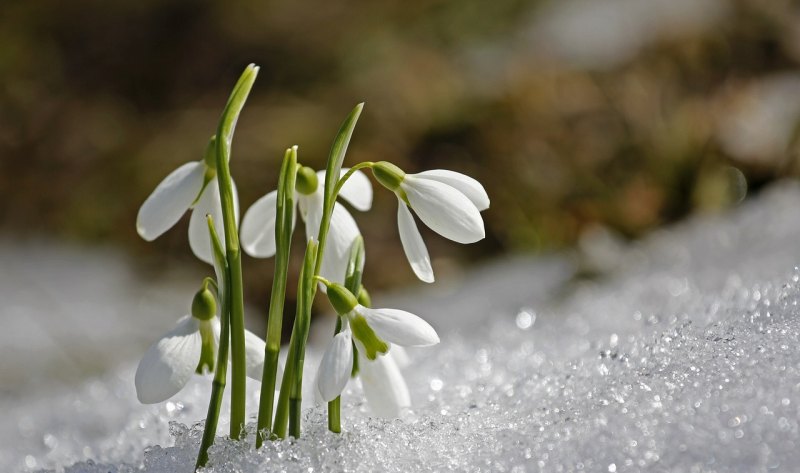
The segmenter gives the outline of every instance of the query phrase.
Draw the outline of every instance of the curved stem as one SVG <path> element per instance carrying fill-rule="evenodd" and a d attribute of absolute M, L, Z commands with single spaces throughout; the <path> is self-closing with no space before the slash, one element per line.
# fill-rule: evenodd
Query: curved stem
<path fill-rule="evenodd" d="M 232 138 L 237 120 L 258 73 L 258 67 L 251 65 L 247 67 L 237 83 L 222 114 L 217 131 L 216 150 L 216 163 L 221 202 L 228 268 L 229 285 L 232 376 L 230 428 L 230 436 L 234 439 L 241 438 L 245 421 L 246 387 L 246 359 L 245 352 L 243 287 L 240 249 L 234 204 L 233 187 L 229 165 Z"/>
<path fill-rule="evenodd" d="M 366 168 L 371 168 L 374 164 L 374 162 L 367 161 L 358 164 L 350 168 L 339 180 L 336 184 L 334 188 L 333 194 L 338 197 L 339 192 L 340 193 L 341 189 L 348 179 L 357 171 Z"/>
<path fill-rule="evenodd" d="M 217 352 L 217 361 L 212 384 L 212 389 L 201 445 L 196 463 L 195 470 L 205 466 L 208 460 L 208 450 L 215 440 L 219 416 L 226 380 L 230 334 L 230 300 L 226 293 L 220 291 L 219 287 L 228 287 L 230 283 L 223 281 L 219 284 L 210 278 L 206 278 L 205 281 L 210 281 L 214 286 L 220 301 L 220 320 L 221 324 L 219 346 Z M 221 245 L 210 216 L 208 216 L 208 221 L 215 267 L 219 269 L 220 277 L 228 278 L 225 258 Z"/>
<path fill-rule="evenodd" d="M 314 276 L 318 276 L 320 272 L 332 213 L 337 194 L 336 190 L 343 161 L 357 121 L 363 108 L 363 102 L 352 110 L 341 126 L 334 140 L 328 159 L 324 189 L 323 210 L 316 242 L 309 241 L 304 262 L 304 275 L 301 281 L 302 290 L 298 302 L 298 309 L 291 338 L 289 355 L 279 397 L 279 402 L 273 427 L 274 433 L 279 437 L 285 436 L 286 428 L 286 418 L 288 417 L 290 433 L 296 437 L 300 435 L 301 400 L 304 355 L 312 306 L 318 286 L 314 283 Z M 286 413 L 287 401 L 290 412 Z M 309 283 L 304 286 L 303 281 Z"/>
<path fill-rule="evenodd" d="M 285 438 L 288 424 L 290 434 L 296 437 L 300 436 L 300 420 L 302 393 L 302 378 L 305 348 L 310 324 L 311 305 L 316 287 L 313 277 L 313 264 L 316 258 L 318 246 L 314 241 L 310 240 L 307 247 L 298 290 L 298 306 L 290 341 L 290 345 L 273 425 L 273 434 L 279 438 Z"/>
<path fill-rule="evenodd" d="M 206 288 L 210 285 L 211 286 L 212 286 L 214 290 L 217 294 L 219 297 L 219 288 L 216 282 L 213 278 L 207 277 L 203 279 L 203 287 Z"/>

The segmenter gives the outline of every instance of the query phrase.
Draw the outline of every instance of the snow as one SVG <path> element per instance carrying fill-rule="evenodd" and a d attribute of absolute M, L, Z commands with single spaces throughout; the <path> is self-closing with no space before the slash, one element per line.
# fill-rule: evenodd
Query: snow
<path fill-rule="evenodd" d="M 728 214 L 702 216 L 622 248 L 610 274 L 598 279 L 572 278 L 576 266 L 572 255 L 536 259 L 519 257 L 480 269 L 456 282 L 374 298 L 377 304 L 412 310 L 430 320 L 443 340 L 437 347 L 409 351 L 413 363 L 405 371 L 415 407 L 398 420 L 371 419 L 356 383 L 350 383 L 343 399 L 343 435 L 327 433 L 324 411 L 307 405 L 303 438 L 270 443 L 257 452 L 252 446 L 252 432 L 247 442 L 233 442 L 220 437 L 212 450 L 208 472 L 305 471 L 699 471 L 784 471 L 800 464 L 800 366 L 799 343 L 800 259 L 800 220 L 793 217 L 800 205 L 800 185 L 785 182 L 758 195 Z M 170 402 L 144 407 L 135 401 L 132 379 L 137 357 L 132 355 L 107 373 L 76 384 L 46 384 L 0 401 L 5 418 L 0 430 L 0 471 L 33 471 L 43 468 L 72 472 L 192 471 L 208 397 L 210 380 L 198 377 Z M 311 377 L 331 327 L 319 323 L 306 364 Z M 98 265 L 96 271 L 117 272 L 121 267 Z M 256 399 L 258 384 L 252 383 L 250 400 Z"/>

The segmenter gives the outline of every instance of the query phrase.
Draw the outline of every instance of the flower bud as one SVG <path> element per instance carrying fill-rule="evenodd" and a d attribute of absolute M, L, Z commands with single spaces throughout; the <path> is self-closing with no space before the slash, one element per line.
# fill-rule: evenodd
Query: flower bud
<path fill-rule="evenodd" d="M 192 316 L 196 319 L 203 321 L 211 320 L 216 314 L 216 300 L 212 292 L 207 287 L 203 287 L 200 291 L 197 292 L 192 301 L 191 310 Z"/>
<path fill-rule="evenodd" d="M 337 283 L 332 283 L 327 286 L 327 295 L 330 302 L 339 315 L 345 315 L 351 312 L 358 304 L 356 297 L 342 285 Z"/>
<path fill-rule="evenodd" d="M 318 178 L 316 172 L 309 167 L 301 166 L 297 170 L 295 187 L 298 192 L 304 195 L 309 195 L 314 193 L 318 187 Z"/>
<path fill-rule="evenodd" d="M 395 165 L 389 162 L 381 161 L 374 164 L 372 167 L 373 174 L 378 181 L 386 188 L 394 192 L 398 191 L 402 182 L 405 177 L 405 172 Z"/>

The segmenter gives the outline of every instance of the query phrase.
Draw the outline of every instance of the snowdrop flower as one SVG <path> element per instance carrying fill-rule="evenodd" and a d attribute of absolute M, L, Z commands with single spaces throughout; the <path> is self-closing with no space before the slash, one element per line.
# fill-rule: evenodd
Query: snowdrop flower
<path fill-rule="evenodd" d="M 148 348 L 138 366 L 135 376 L 135 384 L 138 400 L 144 404 L 152 404 L 164 401 L 178 393 L 185 385 L 194 373 L 203 374 L 214 370 L 220 335 L 220 322 L 216 314 L 216 305 L 214 297 L 207 288 L 203 288 L 196 295 L 192 303 L 192 315 L 187 315 L 178 320 L 176 326 Z M 265 342 L 256 335 L 246 330 L 245 336 L 247 376 L 260 381 L 263 369 Z"/>
<path fill-rule="evenodd" d="M 216 177 L 216 160 L 215 155 L 216 139 L 212 138 L 206 151 L 204 159 L 182 165 L 163 179 L 141 206 L 137 218 L 137 231 L 141 237 L 147 241 L 151 241 L 160 236 L 174 225 L 188 209 L 192 209 L 188 233 L 190 246 L 194 254 L 203 261 L 212 264 L 212 259 L 209 235 L 205 215 L 210 214 L 213 218 L 218 234 L 222 235 L 224 231 L 219 187 Z M 237 190 L 232 181 L 235 213 L 238 221 L 239 208 Z"/>
<path fill-rule="evenodd" d="M 328 297 L 336 311 L 343 317 L 342 329 L 332 340 L 323 356 L 317 375 L 317 389 L 322 401 L 329 402 L 341 394 L 352 373 L 354 353 L 353 341 L 359 349 L 359 372 L 367 399 L 376 414 L 385 417 L 396 416 L 402 407 L 408 407 L 410 400 L 407 387 L 395 359 L 390 354 L 391 343 L 401 346 L 429 346 L 439 343 L 439 338 L 434 329 L 421 318 L 408 312 L 394 309 L 373 309 L 362 306 L 347 289 L 337 283 L 326 283 L 328 287 Z"/>
<path fill-rule="evenodd" d="M 370 360 L 360 354 L 356 355 L 352 349 L 352 335 L 350 329 L 345 324 L 342 331 L 334 337 L 325 354 L 318 370 L 314 383 L 317 404 L 323 404 L 328 399 L 334 399 L 343 392 L 353 369 L 354 356 L 358 358 L 356 376 L 360 379 L 363 392 L 369 407 L 374 415 L 384 418 L 397 418 L 403 409 L 411 406 L 409 390 L 400 369 L 408 364 L 408 359 L 403 348 L 394 344 L 388 353 Z M 335 376 L 334 373 L 346 373 L 343 377 Z M 346 343 L 351 343 L 348 350 Z M 327 376 L 321 374 L 331 373 Z M 325 389 L 326 395 L 322 394 Z"/>
<path fill-rule="evenodd" d="M 359 356 L 359 375 L 364 395 L 371 410 L 376 416 L 386 418 L 395 418 L 399 416 L 403 409 L 411 406 L 409 390 L 400 369 L 403 365 L 399 361 L 398 352 L 403 347 L 393 346 L 390 352 L 371 361 Z"/>
<path fill-rule="evenodd" d="M 240 239 L 245 252 L 255 257 L 269 257 L 274 255 L 276 251 L 275 235 L 277 191 L 272 191 L 255 202 L 245 214 L 242 223 Z M 360 232 L 356 222 L 344 206 L 337 202 L 334 206 L 320 274 L 327 278 L 341 283 L 346 270 L 351 245 Z M 323 208 L 325 171 L 314 172 L 310 167 L 300 166 L 297 173 L 295 199 L 305 226 L 307 239 L 316 238 L 320 227 Z M 372 202 L 372 187 L 366 175 L 359 171 L 355 171 L 343 186 L 339 195 L 360 211 L 370 210 Z M 342 174 L 348 171 L 344 168 Z"/>
<path fill-rule="evenodd" d="M 404 251 L 414 272 L 420 280 L 431 283 L 435 280 L 429 255 L 409 208 L 410 207 L 428 227 L 444 237 L 463 244 L 477 242 L 485 237 L 484 225 L 480 212 L 489 208 L 490 200 L 484 188 L 478 181 L 463 174 L 446 170 L 432 170 L 414 174 L 407 174 L 393 164 L 386 162 L 379 162 L 372 165 L 373 174 L 382 185 L 396 194 L 399 202 L 398 215 L 398 227 Z"/>

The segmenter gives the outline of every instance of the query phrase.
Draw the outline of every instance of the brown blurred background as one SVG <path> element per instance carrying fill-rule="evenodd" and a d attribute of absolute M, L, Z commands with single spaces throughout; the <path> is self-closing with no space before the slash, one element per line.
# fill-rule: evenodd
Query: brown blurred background
<path fill-rule="evenodd" d="M 789 0 L 560 0 L 544 1 L 418 0 L 367 2 L 128 0 L 115 1 L 5 0 L 0 13 L 0 231 L 20 237 L 37 236 L 118 245 L 134 256 L 142 276 L 154 278 L 173 266 L 205 267 L 191 256 L 186 237 L 187 218 L 151 245 L 138 238 L 134 224 L 138 208 L 162 177 L 182 163 L 199 159 L 232 87 L 246 63 L 256 62 L 262 70 L 237 129 L 232 166 L 244 209 L 275 186 L 283 149 L 298 143 L 302 163 L 320 168 L 341 120 L 357 102 L 367 101 L 346 162 L 390 160 L 410 172 L 443 167 L 472 175 L 484 183 L 493 201 L 485 215 L 487 240 L 463 247 L 422 229 L 440 279 L 482 259 L 508 252 L 552 250 L 576 244 L 588 231 L 600 228 L 627 240 L 691 214 L 730 207 L 774 179 L 798 174 L 797 120 L 800 115 L 800 7 Z M 378 191 L 372 212 L 355 215 L 366 238 L 368 252 L 367 283 L 373 289 L 415 281 L 398 243 L 395 197 Z M 249 301 L 266 305 L 273 261 L 245 258 Z"/>

